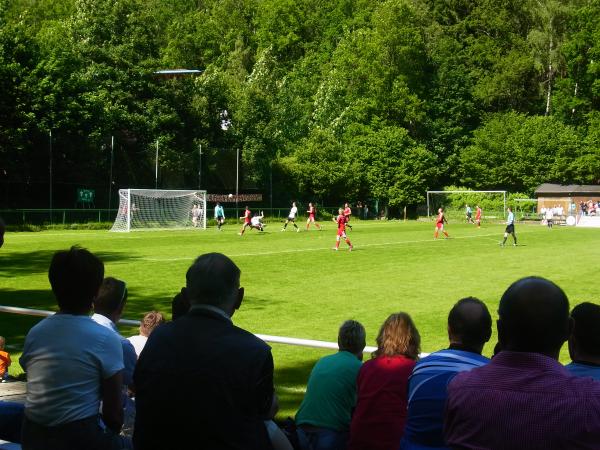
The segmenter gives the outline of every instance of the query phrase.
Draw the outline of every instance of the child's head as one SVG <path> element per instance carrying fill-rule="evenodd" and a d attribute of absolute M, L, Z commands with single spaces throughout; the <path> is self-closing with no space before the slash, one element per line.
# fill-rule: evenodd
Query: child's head
<path fill-rule="evenodd" d="M 5 338 L 2 336 L 0 336 L 0 350 L 4 350 L 5 344 Z"/>

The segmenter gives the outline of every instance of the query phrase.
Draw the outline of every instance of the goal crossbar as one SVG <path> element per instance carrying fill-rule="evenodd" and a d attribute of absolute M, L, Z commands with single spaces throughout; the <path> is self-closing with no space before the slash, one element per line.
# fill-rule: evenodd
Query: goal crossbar
<path fill-rule="evenodd" d="M 431 216 L 430 211 L 430 194 L 485 194 L 489 193 L 502 194 L 503 196 L 503 209 L 504 217 L 506 214 L 506 190 L 483 190 L 479 191 L 473 190 L 450 190 L 446 191 L 442 190 L 431 190 L 427 192 L 427 215 L 428 219 Z"/>

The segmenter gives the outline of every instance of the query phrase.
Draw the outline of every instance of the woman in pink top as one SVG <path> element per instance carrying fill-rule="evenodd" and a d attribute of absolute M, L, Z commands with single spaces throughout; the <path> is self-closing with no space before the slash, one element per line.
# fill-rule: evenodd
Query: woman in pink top
<path fill-rule="evenodd" d="M 382 326 L 377 337 L 377 349 L 372 355 L 372 359 L 364 363 L 359 372 L 357 382 L 357 404 L 351 422 L 348 450 L 396 450 L 403 435 L 407 413 L 407 393 L 408 379 L 415 365 L 420 349 L 420 336 L 411 318 L 408 314 L 402 312 L 390 315 Z"/>

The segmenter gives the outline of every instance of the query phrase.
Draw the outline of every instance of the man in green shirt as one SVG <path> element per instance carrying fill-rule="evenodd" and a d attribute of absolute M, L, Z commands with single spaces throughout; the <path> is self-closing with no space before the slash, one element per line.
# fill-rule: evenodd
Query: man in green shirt
<path fill-rule="evenodd" d="M 300 443 L 303 450 L 338 450 L 345 449 L 352 411 L 356 403 L 356 379 L 362 363 L 363 350 L 366 344 L 366 333 L 364 328 L 358 321 L 348 320 L 339 328 L 338 341 L 339 351 L 335 354 L 324 357 L 316 363 L 310 375 L 305 396 L 296 415 L 296 421 Z"/>

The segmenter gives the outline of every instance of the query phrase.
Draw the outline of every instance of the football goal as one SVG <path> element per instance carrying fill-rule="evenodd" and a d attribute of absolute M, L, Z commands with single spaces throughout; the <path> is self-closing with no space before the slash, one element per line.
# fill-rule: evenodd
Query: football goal
<path fill-rule="evenodd" d="M 454 219 L 465 219 L 466 205 L 469 205 L 473 212 L 473 218 L 475 215 L 475 208 L 478 204 L 483 210 L 483 216 L 489 219 L 502 219 L 506 218 L 507 196 L 506 191 L 482 191 L 460 190 L 451 190 L 447 191 L 427 191 L 427 217 L 436 216 L 439 207 L 444 208 L 446 215 Z"/>
<path fill-rule="evenodd" d="M 119 189 L 119 209 L 111 231 L 126 232 L 137 230 L 187 228 L 195 227 L 201 229 L 206 229 L 206 191 L 186 190 L 123 189 Z"/>

